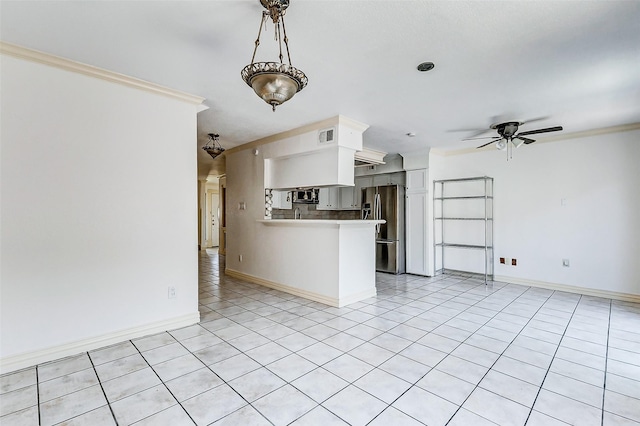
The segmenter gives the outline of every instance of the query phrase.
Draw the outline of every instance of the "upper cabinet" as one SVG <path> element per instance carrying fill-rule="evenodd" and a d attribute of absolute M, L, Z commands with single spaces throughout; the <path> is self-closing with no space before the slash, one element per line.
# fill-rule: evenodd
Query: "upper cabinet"
<path fill-rule="evenodd" d="M 373 186 L 373 176 L 359 176 L 355 178 L 354 199 L 354 209 L 361 209 L 362 195 L 362 189 Z"/>
<path fill-rule="evenodd" d="M 330 187 L 320 188 L 319 195 L 319 202 L 316 208 L 318 210 L 359 210 L 360 206 L 356 203 L 356 199 L 355 187 L 351 186 L 345 187 Z"/>
<path fill-rule="evenodd" d="M 316 207 L 317 210 L 332 210 L 339 209 L 339 203 L 340 199 L 339 194 L 339 187 L 326 187 L 324 188 L 320 188 L 319 193 L 319 202 Z"/>
<path fill-rule="evenodd" d="M 397 185 L 404 186 L 406 181 L 405 177 L 405 173 L 401 172 L 394 173 L 389 173 L 373 175 L 373 186 Z"/>
<path fill-rule="evenodd" d="M 356 206 L 355 199 L 356 201 L 355 187 L 343 187 L 339 189 L 340 197 L 340 205 L 341 209 L 345 210 L 356 209 L 360 208 Z"/>

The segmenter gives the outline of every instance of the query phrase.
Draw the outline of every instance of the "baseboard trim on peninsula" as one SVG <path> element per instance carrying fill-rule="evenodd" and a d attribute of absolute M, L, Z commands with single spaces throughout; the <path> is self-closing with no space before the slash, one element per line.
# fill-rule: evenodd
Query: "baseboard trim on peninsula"
<path fill-rule="evenodd" d="M 224 273 L 231 277 L 240 279 L 267 287 L 271 288 L 331 306 L 336 307 L 342 307 L 355 302 L 376 296 L 377 293 L 375 287 L 371 291 L 367 291 L 349 295 L 344 297 L 336 298 L 326 296 L 321 294 L 300 289 L 275 282 L 227 268 Z"/>
<path fill-rule="evenodd" d="M 534 287 L 580 294 L 597 297 L 606 298 L 627 302 L 640 303 L 640 295 L 588 288 L 533 280 L 504 276 L 495 276 L 494 281 L 504 282 L 529 286 Z"/>
<path fill-rule="evenodd" d="M 196 312 L 165 320 L 121 330 L 91 338 L 80 340 L 73 342 L 8 357 L 0 358 L 0 373 L 5 373 L 14 371 L 51 361 L 61 358 L 78 354 L 114 344 L 148 335 L 179 328 L 195 324 L 200 321 L 200 314 L 197 310 Z"/>

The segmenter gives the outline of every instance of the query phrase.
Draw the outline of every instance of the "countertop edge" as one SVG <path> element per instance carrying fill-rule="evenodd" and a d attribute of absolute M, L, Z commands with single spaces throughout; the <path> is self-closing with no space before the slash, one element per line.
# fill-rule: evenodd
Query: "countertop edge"
<path fill-rule="evenodd" d="M 333 225 L 348 226 L 362 226 L 364 225 L 369 226 L 386 223 L 386 220 L 342 220 L 320 219 L 261 219 L 256 221 L 265 225 L 278 226 L 278 225 L 285 226 L 329 226 Z"/>

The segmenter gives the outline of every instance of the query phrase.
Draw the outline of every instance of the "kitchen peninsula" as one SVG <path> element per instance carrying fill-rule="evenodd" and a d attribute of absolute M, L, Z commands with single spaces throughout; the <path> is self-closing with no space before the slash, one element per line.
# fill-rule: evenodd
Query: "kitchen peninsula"
<path fill-rule="evenodd" d="M 265 219 L 257 221 L 264 227 L 263 234 L 269 241 L 279 241 L 278 257 L 280 265 L 274 265 L 274 282 L 262 284 L 336 307 L 344 306 L 376 295 L 375 278 L 375 236 L 374 227 L 382 220 L 325 220 Z"/>
<path fill-rule="evenodd" d="M 227 170 L 225 211 L 226 229 L 226 263 L 225 272 L 228 276 L 259 284 L 332 306 L 340 307 L 375 296 L 376 258 L 375 226 L 381 221 L 369 220 L 358 220 L 359 212 L 341 217 L 309 219 L 272 218 L 269 191 L 290 191 L 301 188 L 355 187 L 354 168 L 356 152 L 363 150 L 362 134 L 368 126 L 342 116 L 338 116 L 252 142 L 225 152 Z"/>

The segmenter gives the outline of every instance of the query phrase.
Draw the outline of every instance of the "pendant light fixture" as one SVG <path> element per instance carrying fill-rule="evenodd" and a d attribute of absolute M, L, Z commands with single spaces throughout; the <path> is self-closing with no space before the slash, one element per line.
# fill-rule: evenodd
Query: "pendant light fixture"
<path fill-rule="evenodd" d="M 225 151 L 218 141 L 220 135 L 212 133 L 208 133 L 209 141 L 201 148 L 204 150 L 214 159 Z"/>
<path fill-rule="evenodd" d="M 278 106 L 290 99 L 307 85 L 308 79 L 304 73 L 291 65 L 291 61 L 284 19 L 285 12 L 289 5 L 289 0 L 259 0 L 266 10 L 262 12 L 262 17 L 251 63 L 243 68 L 241 75 L 244 81 L 253 88 L 256 94 L 272 107 L 273 111 Z M 269 17 L 274 25 L 275 38 L 279 47 L 279 62 L 255 62 L 255 57 L 260 41 L 260 34 L 266 22 Z M 284 62 L 282 47 L 283 40 L 285 46 L 288 63 Z"/>

